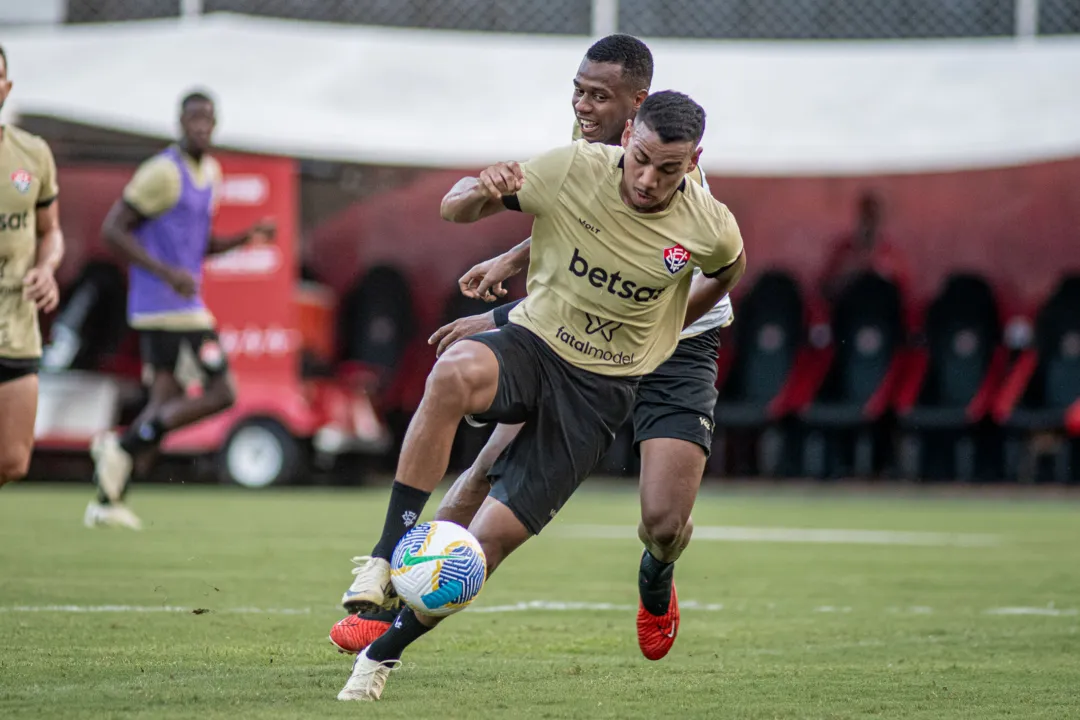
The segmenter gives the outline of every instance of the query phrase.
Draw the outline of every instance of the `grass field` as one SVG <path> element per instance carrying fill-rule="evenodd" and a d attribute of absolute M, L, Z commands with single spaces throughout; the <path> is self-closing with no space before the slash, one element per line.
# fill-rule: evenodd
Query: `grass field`
<path fill-rule="evenodd" d="M 474 605 L 411 647 L 378 705 L 340 704 L 334 698 L 348 675 L 349 659 L 332 651 L 325 634 L 340 615 L 335 603 L 350 579 L 348 557 L 369 550 L 384 512 L 385 491 L 238 492 L 212 488 L 138 488 L 132 500 L 149 527 L 141 533 L 83 529 L 79 521 L 90 491 L 25 485 L 0 492 L 0 717 L 7 718 L 656 718 L 918 718 L 923 720 L 1080 717 L 1080 503 L 1041 501 L 776 495 L 706 492 L 694 512 L 700 535 L 679 563 L 676 578 L 685 609 L 678 642 L 668 659 L 652 664 L 635 647 L 637 494 L 598 488 L 581 492 L 552 526 L 504 565 Z M 798 533 L 796 529 L 875 531 L 868 533 Z"/>

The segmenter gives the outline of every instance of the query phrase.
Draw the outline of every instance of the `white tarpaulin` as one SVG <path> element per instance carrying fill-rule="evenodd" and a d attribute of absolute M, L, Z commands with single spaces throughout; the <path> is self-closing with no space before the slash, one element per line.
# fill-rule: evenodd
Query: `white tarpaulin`
<path fill-rule="evenodd" d="M 5 114 L 15 110 L 165 137 L 175 134 L 178 96 L 192 86 L 208 86 L 220 100 L 218 144 L 239 149 L 314 158 L 435 167 L 471 167 L 499 159 L 521 159 L 566 142 L 571 126 L 571 79 L 590 40 L 355 27 L 213 15 L 201 19 L 6 31 L 3 40 L 16 86 Z M 791 43 L 650 40 L 656 61 L 653 90 L 673 88 L 690 93 L 709 113 L 704 167 L 727 174 L 768 175 L 879 173 L 994 166 L 1080 155 L 1080 39 L 1065 38 L 1023 42 L 1010 39 L 974 41 Z"/>

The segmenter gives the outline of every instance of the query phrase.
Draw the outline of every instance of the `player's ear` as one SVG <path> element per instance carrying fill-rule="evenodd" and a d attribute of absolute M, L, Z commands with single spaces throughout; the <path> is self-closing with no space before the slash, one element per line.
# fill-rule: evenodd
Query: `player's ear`
<path fill-rule="evenodd" d="M 688 168 L 687 173 L 693 172 L 697 168 L 703 148 L 699 146 L 692 155 Z"/>
<path fill-rule="evenodd" d="M 633 126 L 633 120 L 628 120 L 625 127 L 623 132 L 622 137 L 621 143 L 624 149 L 628 147 L 632 134 Z"/>
<path fill-rule="evenodd" d="M 634 99 L 634 108 L 635 114 L 641 105 L 648 96 L 649 92 L 648 89 L 641 89 L 635 94 Z"/>

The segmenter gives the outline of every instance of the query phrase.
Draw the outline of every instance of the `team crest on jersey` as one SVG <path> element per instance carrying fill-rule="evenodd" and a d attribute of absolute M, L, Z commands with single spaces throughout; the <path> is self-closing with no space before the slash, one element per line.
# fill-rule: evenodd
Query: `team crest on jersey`
<path fill-rule="evenodd" d="M 691 256 L 690 252 L 680 245 L 676 245 L 665 249 L 663 252 L 664 262 L 667 269 L 673 275 L 677 273 L 687 265 Z"/>
<path fill-rule="evenodd" d="M 30 188 L 33 179 L 29 172 L 23 169 L 19 169 L 12 173 L 10 177 L 13 185 L 20 194 L 26 194 Z"/>

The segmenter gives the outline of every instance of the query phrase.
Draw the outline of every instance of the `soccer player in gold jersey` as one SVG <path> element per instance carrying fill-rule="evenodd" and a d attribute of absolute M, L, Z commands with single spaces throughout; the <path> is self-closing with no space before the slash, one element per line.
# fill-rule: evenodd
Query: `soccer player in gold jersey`
<path fill-rule="evenodd" d="M 57 173 L 52 152 L 43 139 L 10 125 L 2 125 L 0 129 L 0 485 L 20 479 L 27 473 L 33 447 L 38 395 L 38 369 L 43 348 L 38 316 L 40 312 L 51 312 L 58 306 L 59 296 L 54 274 L 63 257 L 64 243 L 59 220 Z M 12 90 L 6 54 L 0 47 L 0 109 Z"/>
<path fill-rule="evenodd" d="M 343 599 L 361 611 L 395 603 L 388 559 L 400 539 L 415 524 L 429 496 L 445 473 L 459 420 L 470 415 L 480 422 L 524 423 L 522 429 L 489 472 L 492 490 L 468 528 L 484 548 L 489 576 L 510 553 L 544 528 L 598 463 L 633 408 L 639 380 L 664 363 L 675 351 L 685 320 L 696 320 L 728 293 L 744 268 L 742 236 L 730 211 L 685 175 L 696 169 L 705 123 L 705 111 L 684 94 L 667 91 L 648 96 L 623 132 L 621 148 L 579 141 L 523 163 L 499 163 L 456 184 L 442 201 L 442 217 L 453 222 L 475 222 L 506 209 L 534 215 L 527 299 L 512 311 L 507 326 L 459 341 L 442 355 L 429 376 L 423 399 L 406 435 L 381 536 Z M 406 606 L 389 629 L 359 655 L 339 700 L 376 700 L 405 648 L 437 624 L 437 618 L 421 616 Z M 706 277 L 690 299 L 695 267 Z"/>
<path fill-rule="evenodd" d="M 711 445 L 719 328 L 732 322 L 731 300 L 726 296 L 682 333 L 675 354 L 640 383 L 634 410 L 635 446 L 642 458 L 640 535 L 646 547 L 640 559 L 639 590 L 641 599 L 637 622 L 638 643 L 645 657 L 655 660 L 664 657 L 674 643 L 680 621 L 673 579 L 674 563 L 686 547 L 692 531 L 691 513 Z M 620 146 L 622 132 L 648 94 L 654 68 L 651 52 L 643 42 L 629 35 L 611 35 L 596 42 L 586 54 L 575 77 L 572 101 L 575 115 L 574 138 Z M 521 425 L 498 425 L 473 465 L 457 479 L 437 511 L 436 518 L 468 526 L 492 487 L 488 474 L 496 460 L 521 429 Z M 492 300 L 504 294 L 500 282 L 528 267 L 530 239 L 507 252 L 472 268 L 461 280 L 462 294 Z M 388 628 L 396 613 L 382 610 L 372 615 L 348 616 L 332 628 L 329 639 L 344 652 L 357 653 Z M 440 329 L 432 339 L 439 344 L 439 355 L 456 340 L 506 323 L 512 305 L 505 305 L 493 312 L 459 320 Z M 694 168 L 687 177 L 707 187 L 701 168 Z"/>

